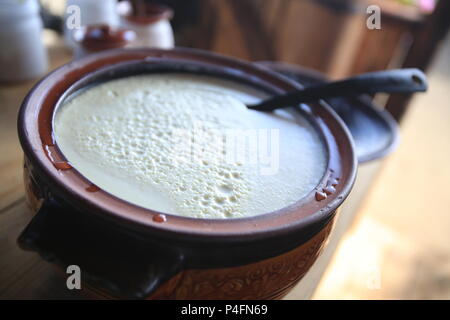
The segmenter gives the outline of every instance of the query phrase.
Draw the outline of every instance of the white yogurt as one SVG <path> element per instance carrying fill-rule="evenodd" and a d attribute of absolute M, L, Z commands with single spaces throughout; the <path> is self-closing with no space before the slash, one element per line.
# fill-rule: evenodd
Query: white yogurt
<path fill-rule="evenodd" d="M 264 98 L 265 94 L 254 89 L 225 80 L 204 76 L 181 74 L 160 74 L 128 77 L 107 82 L 88 89 L 66 102 L 57 113 L 54 124 L 56 142 L 72 166 L 98 187 L 124 200 L 140 206 L 161 212 L 190 217 L 219 219 L 247 217 L 274 211 L 292 204 L 314 189 L 324 175 L 327 156 L 325 147 L 315 129 L 299 114 L 281 110 L 272 114 L 248 110 L 245 104 L 254 103 Z"/>

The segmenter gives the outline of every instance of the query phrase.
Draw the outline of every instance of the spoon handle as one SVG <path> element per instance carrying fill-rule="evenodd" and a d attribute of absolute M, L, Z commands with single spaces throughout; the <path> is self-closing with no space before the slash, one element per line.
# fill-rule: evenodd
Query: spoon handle
<path fill-rule="evenodd" d="M 301 90 L 273 97 L 263 101 L 255 105 L 248 106 L 249 109 L 264 111 L 271 111 L 280 108 L 297 105 L 300 103 L 306 103 L 328 98 L 339 97 L 355 96 L 363 94 L 388 93 L 409 93 L 426 91 L 428 87 L 426 77 L 423 72 L 417 69 L 396 69 L 362 74 L 339 81 L 326 83 L 308 87 Z"/>

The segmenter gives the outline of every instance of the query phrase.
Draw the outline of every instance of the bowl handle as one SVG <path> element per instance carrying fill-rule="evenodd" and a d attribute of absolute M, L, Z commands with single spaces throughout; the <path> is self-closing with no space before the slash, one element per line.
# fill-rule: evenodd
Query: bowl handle
<path fill-rule="evenodd" d="M 41 208 L 19 237 L 18 242 L 22 249 L 38 252 L 42 258 L 56 264 L 66 270 L 71 264 L 80 267 L 81 282 L 100 290 L 109 296 L 128 299 L 142 299 L 147 297 L 156 290 L 159 286 L 182 270 L 184 263 L 184 255 L 169 247 L 162 248 L 161 244 L 151 243 L 149 239 L 134 233 L 110 226 L 106 227 L 107 223 L 101 223 L 86 214 L 76 211 L 71 211 L 54 199 L 49 198 L 45 201 Z"/>

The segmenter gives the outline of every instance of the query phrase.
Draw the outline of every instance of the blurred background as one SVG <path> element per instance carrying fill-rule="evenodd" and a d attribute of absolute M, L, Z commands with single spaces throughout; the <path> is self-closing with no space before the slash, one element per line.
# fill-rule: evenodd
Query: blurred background
<path fill-rule="evenodd" d="M 76 57 L 112 47 L 131 46 L 149 46 L 169 48 L 174 45 L 204 49 L 252 61 L 276 61 L 317 71 L 333 80 L 365 72 L 395 68 L 415 67 L 424 70 L 429 77 L 429 92 L 421 95 L 377 95 L 372 98 L 379 109 L 388 111 L 399 124 L 401 139 L 397 150 L 385 158 L 361 165 L 357 183 L 350 199 L 341 213 L 328 247 L 309 273 L 286 299 L 450 299 L 450 208 L 447 202 L 450 179 L 450 42 L 450 1 L 418 0 L 203 0 L 120 1 L 119 9 L 115 0 L 41 0 L 38 16 L 45 28 L 33 28 L 39 35 L 28 42 L 35 48 L 43 48 L 41 59 L 28 50 L 25 58 L 36 70 L 35 74 L 27 74 L 24 70 L 22 79 L 12 79 L 23 70 L 12 65 L 20 62 L 20 55 L 8 63 L 6 49 L 21 39 L 8 40 L 5 29 L 0 32 L 0 107 L 0 171 L 3 184 L 0 188 L 1 254 L 15 256 L 12 240 L 25 221 L 13 215 L 11 208 L 24 199 L 21 169 L 22 155 L 16 134 L 15 119 L 21 101 L 37 79 L 50 70 Z M 58 291 L 48 283 L 26 287 L 26 274 L 35 261 L 29 258 L 23 268 L 5 261 L 0 267 L 0 297 L 51 297 Z M 97 44 L 89 41 L 96 37 L 98 30 L 84 29 L 78 40 L 66 30 L 69 6 L 73 4 L 93 8 L 82 23 L 85 27 L 102 23 L 101 36 L 121 36 L 120 41 Z M 367 22 L 372 13 L 366 10 L 374 5 L 381 9 L 380 29 L 368 28 Z M 121 12 L 136 11 L 145 3 L 165 5 L 124 20 L 120 18 Z M 0 24 L 5 26 L 12 13 L 0 3 Z M 134 37 L 128 37 L 114 29 L 105 29 L 105 23 L 111 27 L 134 30 Z M 10 3 L 31 1 L 3 0 Z M 12 274 L 8 272 L 13 266 L 18 269 Z M 140 19 L 145 23 L 132 24 Z M 8 21 L 9 29 L 16 30 Z M 111 15 L 111 2 L 115 6 Z"/>

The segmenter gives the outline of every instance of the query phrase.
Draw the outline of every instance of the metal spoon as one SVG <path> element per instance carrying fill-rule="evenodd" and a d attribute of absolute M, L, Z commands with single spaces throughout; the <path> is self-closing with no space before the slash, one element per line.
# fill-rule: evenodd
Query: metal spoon
<path fill-rule="evenodd" d="M 308 87 L 300 90 L 272 97 L 257 104 L 247 106 L 249 109 L 261 111 L 272 111 L 276 109 L 297 105 L 300 103 L 306 103 L 328 98 L 356 96 L 363 94 L 388 93 L 405 93 L 424 92 L 428 89 L 427 79 L 424 73 L 417 69 L 399 69 L 367 73 L 353 77 L 338 81 L 326 83 Z"/>

